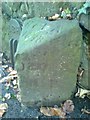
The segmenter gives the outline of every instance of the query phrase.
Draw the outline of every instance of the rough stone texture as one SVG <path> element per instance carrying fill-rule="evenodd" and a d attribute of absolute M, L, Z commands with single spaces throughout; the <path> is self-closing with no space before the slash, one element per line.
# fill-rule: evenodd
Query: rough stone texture
<path fill-rule="evenodd" d="M 82 60 L 81 60 L 83 64 L 83 68 L 85 69 L 82 79 L 81 78 L 80 83 L 84 88 L 89 89 L 90 89 L 90 73 L 89 75 L 90 71 L 90 33 L 89 31 L 86 35 L 87 40 L 85 38 L 84 41 L 86 41 L 88 40 L 88 44 L 87 44 L 84 42 L 83 41 L 82 52 Z"/>
<path fill-rule="evenodd" d="M 59 8 L 60 10 L 60 7 L 66 8 L 69 7 L 73 14 L 74 13 L 75 15 L 73 16 L 76 16 L 76 13 L 77 12 L 73 11 L 75 7 L 78 9 L 82 6 L 83 2 L 78 2 L 80 3 L 74 2 L 58 2 L 54 0 L 51 1 L 53 2 L 2 2 L 2 12 L 1 10 L 2 14 L 2 21 L 3 19 L 2 29 L 1 29 L 3 33 L 2 36 L 2 51 L 6 52 L 9 56 L 10 52 L 8 51 L 10 51 L 9 46 L 9 41 L 13 36 L 16 40 L 17 39 L 20 32 L 19 27 L 18 30 L 15 28 L 17 27 L 14 27 L 18 24 L 17 22 L 15 26 L 15 23 L 15 21 L 13 21 L 13 27 L 10 19 L 10 18 L 15 19 L 16 19 L 16 22 L 18 18 L 21 22 L 22 20 L 22 16 L 26 13 L 28 18 L 37 17 L 42 17 L 51 16 L 57 13 L 59 14 L 60 13 Z M 9 23 L 10 21 L 10 25 L 9 27 Z M 0 45 L 1 47 L 1 43 Z"/>
<path fill-rule="evenodd" d="M 18 72 L 20 79 L 19 83 L 22 103 L 28 106 L 38 105 L 47 105 L 47 106 L 55 104 L 59 104 L 60 101 L 68 99 L 72 94 L 72 92 L 74 92 L 76 85 L 76 81 L 77 71 L 80 61 L 80 54 L 81 46 L 82 34 L 77 21 L 75 20 L 62 20 L 52 21 L 52 22 L 42 19 L 36 18 L 31 19 L 33 20 L 29 20 L 25 21 L 19 40 L 19 41 L 16 54 L 16 68 Z"/>
<path fill-rule="evenodd" d="M 6 50 L 9 55 L 9 33 L 8 29 L 9 31 L 8 20 L 4 17 L 6 16 L 2 16 L 2 30 L 1 28 L 2 32 L 2 40 L 1 38 L 2 42 L 2 46 L 0 47 L 2 47 L 2 51 L 4 51 L 5 52 Z M 0 41 L 0 43 L 1 43 L 1 42 Z"/>
<path fill-rule="evenodd" d="M 59 9 L 60 9 L 61 6 L 66 7 L 64 6 L 69 6 L 69 5 L 68 1 L 67 3 L 61 2 L 55 2 L 51 1 L 53 2 L 35 2 L 37 3 L 33 2 L 35 3 L 30 3 L 29 6 L 29 10 L 31 13 L 32 17 L 36 17 L 34 16 L 38 17 L 42 17 L 51 16 L 55 14 L 56 13 L 60 13 Z"/>
<path fill-rule="evenodd" d="M 12 15 L 12 11 L 11 10 L 7 3 L 3 2 L 2 3 L 2 12 L 6 14 L 6 15 L 10 17 Z"/>
<path fill-rule="evenodd" d="M 59 10 L 62 6 L 64 9 L 68 7 L 69 8 L 72 10 L 75 8 L 79 9 L 82 5 L 84 3 L 82 2 L 59 2 L 52 0 L 52 2 L 29 2 L 28 4 L 29 8 L 29 12 L 28 12 L 31 17 L 42 17 L 51 16 L 57 13 L 59 14 L 60 12 Z M 25 14 L 25 11 L 24 12 Z"/>
<path fill-rule="evenodd" d="M 84 45 L 82 56 L 82 61 L 84 70 L 85 70 L 82 78 L 79 83 L 85 88 L 88 89 L 90 89 L 89 81 L 88 74 L 88 61 L 86 48 Z M 84 44 L 85 44 L 85 43 L 84 42 Z"/>
<path fill-rule="evenodd" d="M 18 40 L 19 38 L 19 36 L 21 32 L 21 28 L 19 23 L 16 19 L 12 19 L 12 17 L 9 22 L 9 31 L 8 29 L 9 33 L 9 37 L 10 39 L 14 39 Z"/>
<path fill-rule="evenodd" d="M 69 2 L 70 6 L 74 8 L 79 9 L 83 6 L 84 2 Z"/>
<path fill-rule="evenodd" d="M 86 11 L 88 12 L 85 14 L 84 13 L 80 14 L 79 19 L 79 21 L 83 27 L 84 26 L 89 32 L 90 30 L 90 9 L 89 7 Z"/>
<path fill-rule="evenodd" d="M 5 52 L 10 56 L 10 47 L 9 49 L 10 45 L 9 44 L 11 39 L 15 39 L 18 40 L 21 30 L 19 22 L 15 19 L 12 19 L 8 20 L 4 17 L 6 16 L 3 16 L 2 25 L 2 51 Z"/>

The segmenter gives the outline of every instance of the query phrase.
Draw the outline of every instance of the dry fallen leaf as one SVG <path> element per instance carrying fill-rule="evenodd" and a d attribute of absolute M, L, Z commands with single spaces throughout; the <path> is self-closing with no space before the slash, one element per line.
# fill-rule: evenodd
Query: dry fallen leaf
<path fill-rule="evenodd" d="M 40 112 L 47 116 L 51 116 L 50 111 L 50 109 L 49 108 L 41 107 L 40 110 Z"/>
<path fill-rule="evenodd" d="M 0 106 L 0 117 L 4 116 L 3 115 L 6 111 L 6 110 L 8 107 L 7 103 L 1 103 Z"/>
<path fill-rule="evenodd" d="M 59 18 L 59 14 L 54 14 L 56 15 L 52 16 L 52 19 L 55 20 Z"/>
<path fill-rule="evenodd" d="M 2 67 L 6 69 L 7 67 L 8 69 L 8 65 L 2 65 Z"/>
<path fill-rule="evenodd" d="M 60 116 L 60 117 L 64 118 L 66 114 L 62 109 L 63 108 L 50 108 L 51 114 L 53 116 Z"/>
<path fill-rule="evenodd" d="M 89 111 L 85 109 L 81 109 L 81 112 L 85 113 L 90 115 L 90 111 Z"/>
<path fill-rule="evenodd" d="M 68 113 L 73 112 L 74 108 L 74 104 L 72 100 L 66 100 L 62 106 L 63 111 L 66 113 Z"/>
<path fill-rule="evenodd" d="M 81 98 L 83 98 L 88 95 L 89 97 L 90 91 L 90 90 L 82 89 L 83 88 L 78 88 L 78 92 L 74 95 L 77 97 L 77 96 Z"/>
<path fill-rule="evenodd" d="M 19 77 L 18 76 L 17 73 L 16 75 L 12 75 L 8 76 L 5 77 L 0 80 L 0 83 L 7 82 L 9 82 L 15 78 Z"/>
<path fill-rule="evenodd" d="M 9 75 L 10 76 L 18 74 L 16 73 L 18 72 L 14 70 L 10 72 Z"/>
<path fill-rule="evenodd" d="M 63 105 L 59 108 L 46 107 L 42 107 L 40 108 L 40 112 L 47 116 L 58 116 L 62 118 L 65 118 L 67 112 L 68 113 L 73 112 L 74 108 L 74 105 L 72 100 L 66 100 Z"/>
<path fill-rule="evenodd" d="M 0 106 L 0 110 L 3 109 L 1 110 L 6 109 L 8 108 L 8 107 L 7 103 L 1 103 Z"/>
<path fill-rule="evenodd" d="M 13 71 L 13 69 L 14 68 L 10 67 L 7 69 L 7 73 L 8 71 L 9 73 Z"/>
<path fill-rule="evenodd" d="M 19 87 L 16 85 L 12 87 L 15 89 L 17 89 Z"/>
<path fill-rule="evenodd" d="M 14 81 L 12 82 L 14 86 L 18 83 L 17 82 L 16 80 L 12 80 Z"/>
<path fill-rule="evenodd" d="M 6 111 L 4 110 L 0 110 L 0 119 Z"/>
<path fill-rule="evenodd" d="M 55 108 L 49 107 L 51 108 L 46 107 L 48 108 L 42 107 L 40 108 L 40 112 L 47 116 L 58 116 L 64 118 L 66 114 L 67 113 L 63 112 L 61 108 Z"/>

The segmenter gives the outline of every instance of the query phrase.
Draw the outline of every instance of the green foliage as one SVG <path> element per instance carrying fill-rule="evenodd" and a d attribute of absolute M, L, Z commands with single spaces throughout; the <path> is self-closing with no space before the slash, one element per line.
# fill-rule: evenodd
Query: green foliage
<path fill-rule="evenodd" d="M 71 12 L 68 7 L 67 9 L 65 9 L 66 14 L 71 14 Z"/>
<path fill-rule="evenodd" d="M 86 2 L 83 6 L 85 7 L 83 8 L 87 8 L 90 7 L 90 2 Z"/>
<path fill-rule="evenodd" d="M 16 95 L 12 94 L 11 93 L 11 98 L 14 99 L 16 99 Z"/>
<path fill-rule="evenodd" d="M 84 7 L 78 10 L 79 11 L 79 15 L 83 13 L 86 14 L 86 9 Z"/>
<path fill-rule="evenodd" d="M 83 13 L 86 14 L 87 13 L 86 10 L 89 6 L 90 8 L 90 2 L 86 2 L 81 9 L 78 10 L 79 14 L 78 12 L 79 15 Z"/>

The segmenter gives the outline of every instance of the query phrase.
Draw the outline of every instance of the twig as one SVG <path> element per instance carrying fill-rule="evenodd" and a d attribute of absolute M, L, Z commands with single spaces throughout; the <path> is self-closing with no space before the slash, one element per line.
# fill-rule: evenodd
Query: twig
<path fill-rule="evenodd" d="M 90 114 L 90 111 L 86 110 L 87 109 L 82 109 L 81 112 L 88 114 Z"/>

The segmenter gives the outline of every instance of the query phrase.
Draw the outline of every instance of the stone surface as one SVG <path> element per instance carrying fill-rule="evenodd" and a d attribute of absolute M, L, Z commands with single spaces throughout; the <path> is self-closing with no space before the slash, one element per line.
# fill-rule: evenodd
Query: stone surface
<path fill-rule="evenodd" d="M 32 5 L 32 9 L 30 5 L 29 3 L 29 10 L 31 8 L 32 16 L 35 17 L 35 16 L 38 17 L 42 17 L 51 16 L 55 14 L 56 13 L 60 13 L 59 9 L 60 9 L 61 6 L 63 6 L 67 5 L 68 7 L 69 3 L 57 2 L 37 2 L 35 3 L 31 3 Z"/>
<path fill-rule="evenodd" d="M 18 40 L 21 30 L 21 28 L 20 24 L 17 19 L 14 19 L 12 18 L 9 20 L 6 19 L 4 15 L 3 17 L 2 24 L 2 51 L 7 53 L 8 56 L 10 56 L 10 41 L 11 39 L 15 39 Z"/>
<path fill-rule="evenodd" d="M 81 25 L 82 27 L 83 25 L 82 29 L 85 37 L 84 38 L 82 52 L 82 59 L 83 67 L 85 70 L 82 78 L 80 82 L 80 83 L 84 88 L 89 89 L 90 89 L 90 74 L 89 76 L 90 70 L 89 68 L 90 64 L 90 2 L 86 2 L 83 6 L 79 11 L 79 22 Z"/>
<path fill-rule="evenodd" d="M 14 39 L 18 40 L 19 38 L 19 36 L 21 32 L 21 28 L 19 22 L 18 23 L 17 19 L 15 19 L 11 18 L 9 22 L 9 31 L 8 29 L 9 33 L 9 37 L 10 39 Z"/>
<path fill-rule="evenodd" d="M 81 56 L 82 60 L 81 60 L 83 64 L 83 66 L 82 66 L 84 68 L 85 71 L 84 72 L 82 79 L 80 80 L 80 82 L 79 82 L 81 86 L 83 86 L 84 88 L 86 88 L 86 89 L 90 89 L 90 74 L 89 74 L 90 73 L 90 50 L 89 49 L 90 49 L 90 41 L 89 40 L 90 40 L 90 32 L 89 32 L 86 34 L 86 38 L 85 37 L 82 45 L 82 57 Z M 85 43 L 85 41 L 88 41 L 88 44 Z M 87 39 L 86 38 L 87 38 Z"/>
<path fill-rule="evenodd" d="M 82 26 L 84 26 L 84 28 L 88 30 L 90 33 L 90 2 L 86 2 L 85 5 L 84 3 L 81 9 L 79 9 L 79 21 Z"/>
<path fill-rule="evenodd" d="M 82 25 L 89 31 L 90 31 L 90 13 L 88 14 L 81 14 L 79 20 L 79 21 L 81 24 Z"/>
<path fill-rule="evenodd" d="M 4 17 L 6 16 L 2 16 L 2 38 L 0 42 L 1 43 L 2 43 L 2 47 L 1 45 L 2 51 L 6 52 L 4 51 L 7 51 L 8 56 L 9 54 L 9 31 L 8 20 Z M 2 41 L 3 42 L 1 42 L 1 41 Z"/>
<path fill-rule="evenodd" d="M 72 94 L 74 91 L 76 86 L 76 82 L 77 78 L 76 79 L 77 74 L 77 70 L 80 62 L 80 54 L 81 48 L 82 34 L 77 21 L 75 20 L 61 20 L 53 21 L 51 22 L 43 19 L 37 18 L 33 18 L 33 19 L 25 21 L 19 40 L 15 57 L 16 59 L 16 63 L 15 65 L 19 75 L 20 79 L 19 83 L 21 98 L 21 102 L 26 105 L 28 106 L 32 106 L 37 105 L 37 106 L 44 105 L 48 106 L 61 103 L 60 102 L 60 101 L 68 99 Z"/>
<path fill-rule="evenodd" d="M 9 18 L 12 14 L 12 12 L 8 4 L 4 2 L 2 2 L 2 12 L 8 16 Z"/>
<path fill-rule="evenodd" d="M 85 70 L 83 75 L 82 78 L 79 83 L 82 84 L 80 85 L 87 89 L 90 89 L 89 81 L 88 72 L 88 62 L 87 53 L 84 53 L 88 51 L 84 50 L 87 48 L 84 46 L 82 56 L 82 61 L 84 70 Z M 84 44 L 85 44 L 85 43 L 84 42 Z"/>
<path fill-rule="evenodd" d="M 56 2 L 53 0 L 51 1 L 53 2 L 33 2 L 29 3 L 29 12 L 31 17 L 42 17 L 51 16 L 57 13 L 59 14 L 60 12 L 59 10 L 62 6 L 65 10 L 67 7 L 70 8 L 72 11 L 72 9 L 77 8 L 78 9 L 82 6 L 83 2 Z"/>

